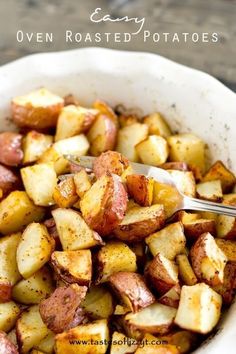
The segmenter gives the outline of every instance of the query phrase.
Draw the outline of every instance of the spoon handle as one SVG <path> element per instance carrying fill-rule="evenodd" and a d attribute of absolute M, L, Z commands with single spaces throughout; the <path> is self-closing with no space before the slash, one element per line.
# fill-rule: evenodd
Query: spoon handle
<path fill-rule="evenodd" d="M 234 217 L 236 217 L 236 207 L 228 205 L 221 204 L 212 202 L 188 197 L 184 197 L 184 205 L 183 209 L 188 209 L 193 210 L 204 211 L 213 212 L 218 214 L 222 214 Z"/>

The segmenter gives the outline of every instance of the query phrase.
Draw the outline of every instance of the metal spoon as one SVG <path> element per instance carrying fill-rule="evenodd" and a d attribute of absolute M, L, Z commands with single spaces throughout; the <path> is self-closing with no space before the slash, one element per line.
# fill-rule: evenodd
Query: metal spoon
<path fill-rule="evenodd" d="M 175 208 L 172 213 L 174 213 L 179 210 L 189 210 L 204 211 L 213 212 L 218 214 L 222 214 L 234 217 L 236 217 L 236 207 L 207 201 L 189 197 L 180 192 L 177 187 L 172 177 L 169 172 L 163 169 L 155 167 L 137 163 L 131 163 L 133 170 L 136 174 L 144 175 L 147 177 L 151 177 L 158 182 L 170 185 L 174 187 L 178 193 L 179 197 Z M 69 161 L 74 164 L 80 165 L 80 166 L 85 168 L 92 169 L 93 165 L 94 157 L 87 156 L 77 157 L 70 155 L 63 156 Z"/>

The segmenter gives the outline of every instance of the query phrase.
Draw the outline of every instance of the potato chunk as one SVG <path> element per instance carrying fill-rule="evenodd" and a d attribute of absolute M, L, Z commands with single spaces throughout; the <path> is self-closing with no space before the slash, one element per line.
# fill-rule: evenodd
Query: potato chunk
<path fill-rule="evenodd" d="M 171 130 L 163 116 L 159 113 L 154 113 L 149 115 L 144 118 L 144 123 L 148 125 L 149 135 L 159 135 L 165 138 L 166 138 L 171 135 Z"/>
<path fill-rule="evenodd" d="M 60 97 L 52 93 L 44 88 L 38 90 L 30 93 L 26 95 L 22 96 L 15 97 L 12 101 L 11 105 L 13 121 L 20 127 L 24 127 L 36 129 L 44 129 L 56 126 L 57 119 L 60 112 L 64 104 L 64 100 Z"/>
<path fill-rule="evenodd" d="M 135 207 L 128 210 L 123 220 L 117 227 L 114 231 L 115 235 L 120 239 L 129 242 L 136 242 L 140 241 L 150 234 L 163 227 L 165 222 L 165 218 L 164 209 L 162 205 L 156 204 L 149 207 Z"/>
<path fill-rule="evenodd" d="M 19 282 L 13 287 L 12 296 L 14 300 L 20 303 L 25 304 L 37 304 L 43 299 L 52 293 L 54 288 L 53 285 L 53 281 L 52 276 L 49 270 L 45 266 L 38 271 L 27 279 L 24 279 Z"/>
<path fill-rule="evenodd" d="M 78 201 L 79 197 L 76 192 L 76 188 L 73 177 L 67 177 L 67 178 L 61 181 L 55 188 L 53 192 L 53 199 L 58 206 L 62 208 L 67 208 L 71 207 Z"/>
<path fill-rule="evenodd" d="M 51 330 L 55 333 L 60 333 L 76 326 L 84 321 L 85 316 L 81 308 L 79 307 L 81 302 L 84 298 L 86 294 L 87 287 L 81 287 L 76 284 L 71 284 L 71 285 L 59 287 L 46 299 L 42 301 L 39 306 L 39 310 L 43 321 L 47 326 Z"/>
<path fill-rule="evenodd" d="M 213 236 L 209 232 L 201 235 L 192 247 L 190 251 L 190 256 L 193 269 L 196 275 L 199 280 L 204 281 L 213 286 L 215 285 L 222 284 L 223 280 L 224 273 L 224 269 L 227 262 L 227 258 L 226 256 L 217 245 Z"/>
<path fill-rule="evenodd" d="M 194 241 L 200 236 L 204 233 L 208 232 L 215 236 L 216 232 L 216 224 L 215 220 L 209 219 L 202 219 L 200 218 L 195 220 L 189 221 L 187 221 L 183 223 L 184 227 L 184 231 L 186 236 L 190 241 Z"/>
<path fill-rule="evenodd" d="M 203 174 L 205 171 L 205 145 L 203 141 L 199 138 L 193 134 L 187 133 L 183 134 L 172 135 L 166 139 L 168 143 L 170 148 L 170 161 L 182 161 L 194 166 L 198 167 Z"/>
<path fill-rule="evenodd" d="M 222 187 L 221 189 L 221 184 L 220 180 L 217 180 L 213 181 L 205 182 L 197 184 L 196 188 L 197 196 L 201 199 L 207 200 L 215 202 L 221 202 L 223 198 Z"/>
<path fill-rule="evenodd" d="M 3 234 L 8 234 L 20 231 L 27 225 L 32 222 L 35 221 L 35 222 L 40 221 L 43 219 L 45 212 L 43 208 L 38 206 L 35 206 L 28 196 L 26 192 L 22 191 L 12 191 L 0 204 L 0 232 Z"/>
<path fill-rule="evenodd" d="M 166 340 L 161 338 L 158 336 L 158 338 L 148 333 L 143 337 L 142 343 L 135 352 L 135 354 L 180 354 L 179 350 L 175 345 L 171 344 L 163 344 L 167 341 Z"/>
<path fill-rule="evenodd" d="M 125 243 L 116 241 L 110 241 L 104 246 L 99 250 L 97 258 L 98 260 L 98 274 L 97 283 L 102 283 L 109 280 L 108 279 L 113 273 L 125 271 L 130 272 L 134 272 L 137 270 L 136 261 L 136 255 Z"/>
<path fill-rule="evenodd" d="M 176 210 L 178 206 L 181 202 L 181 197 L 178 191 L 174 186 L 154 181 L 153 200 L 152 204 L 162 204 L 164 207 L 165 213 L 167 218 L 173 215 L 173 214 Z"/>
<path fill-rule="evenodd" d="M 155 298 L 147 287 L 142 276 L 139 274 L 131 272 L 117 272 L 119 273 L 112 274 L 109 278 L 110 283 L 113 289 L 116 293 L 119 299 L 121 297 L 122 302 L 129 307 L 131 311 L 136 312 L 143 308 L 148 306 L 155 302 Z"/>
<path fill-rule="evenodd" d="M 145 239 L 145 241 L 154 257 L 159 253 L 163 254 L 167 258 L 171 260 L 175 259 L 176 255 L 181 253 L 184 250 L 186 242 L 185 236 L 183 231 L 183 227 L 181 223 L 177 222 L 167 226 L 163 229 L 151 235 Z"/>
<path fill-rule="evenodd" d="M 218 217 L 216 223 L 217 237 L 221 238 L 230 239 L 236 239 L 236 218 L 234 217 L 229 216 L 225 215 L 218 215 Z"/>
<path fill-rule="evenodd" d="M 176 258 L 177 266 L 178 264 L 179 274 L 181 279 L 185 285 L 194 285 L 197 283 L 197 279 L 189 261 L 187 255 L 183 254 L 179 254 Z"/>
<path fill-rule="evenodd" d="M 132 339 L 127 337 L 122 333 L 114 331 L 112 337 L 112 342 L 110 352 L 110 354 L 125 354 L 129 353 L 130 354 L 135 352 L 138 346 L 137 344 L 132 344 L 136 342 Z"/>
<path fill-rule="evenodd" d="M 21 174 L 25 189 L 30 198 L 32 199 L 35 205 L 44 206 L 49 206 L 54 204 L 53 195 L 54 190 L 57 185 L 57 177 L 54 169 L 53 164 L 48 164 L 39 164 L 27 167 L 21 169 Z"/>
<path fill-rule="evenodd" d="M 93 109 L 89 109 L 71 104 L 63 107 L 58 118 L 56 131 L 55 140 L 56 141 L 71 137 L 77 135 L 86 131 L 89 129 L 96 117 L 97 111 Z"/>
<path fill-rule="evenodd" d="M 55 342 L 55 354 L 63 354 L 67 353 L 74 354 L 80 353 L 81 354 L 91 354 L 89 353 L 98 354 L 104 354 L 107 352 L 109 340 L 109 332 L 108 325 L 106 320 L 102 319 L 88 324 L 78 326 L 60 334 L 56 335 Z M 73 345 L 73 341 L 77 341 L 78 345 Z M 82 344 L 87 342 L 87 345 Z M 96 344 L 99 343 L 99 345 Z"/>
<path fill-rule="evenodd" d="M 52 214 L 55 221 L 60 240 L 64 251 L 71 250 L 75 250 L 86 249 L 98 245 L 102 245 L 102 240 L 100 236 L 96 232 L 92 231 L 89 227 L 85 222 L 79 213 L 71 209 L 56 208 L 58 209 L 53 210 Z"/>
<path fill-rule="evenodd" d="M 99 286 L 91 286 L 86 294 L 85 299 L 82 301 L 81 306 L 85 312 L 91 318 L 95 320 L 96 319 L 108 318 L 113 314 L 114 306 L 113 302 L 113 298 L 111 294 L 108 289 L 101 285 L 97 285 Z"/>
<path fill-rule="evenodd" d="M 0 164 L 0 186 L 1 194 L 0 199 L 7 196 L 11 191 L 16 190 L 21 186 L 21 182 L 19 177 L 17 173 L 9 168 L 6 167 Z"/>
<path fill-rule="evenodd" d="M 129 160 L 137 163 L 139 158 L 135 146 L 142 141 L 147 138 L 148 134 L 148 126 L 145 124 L 138 123 L 134 123 L 119 130 L 117 143 L 116 150 L 126 157 Z"/>
<path fill-rule="evenodd" d="M 4 303 L 0 303 L 0 330 L 6 332 L 10 331 L 14 326 L 20 314 L 20 309 L 16 303 L 12 301 L 11 301 Z"/>
<path fill-rule="evenodd" d="M 159 303 L 166 305 L 171 307 L 178 308 L 180 296 L 181 287 L 180 286 L 178 282 L 175 286 L 174 286 L 160 297 L 158 300 Z"/>
<path fill-rule="evenodd" d="M 225 267 L 224 271 L 224 275 L 223 284 L 214 287 L 214 290 L 222 296 L 223 302 L 224 304 L 229 305 L 233 302 L 235 294 L 236 294 L 236 263 L 234 262 L 228 262 Z"/>
<path fill-rule="evenodd" d="M 21 239 L 17 249 L 17 263 L 20 274 L 26 279 L 33 275 L 36 272 L 46 263 L 48 262 L 53 251 L 55 244 L 54 240 L 48 233 L 47 229 L 43 224 L 35 223 L 30 223 L 24 231 Z"/>
<path fill-rule="evenodd" d="M 18 354 L 18 352 L 17 348 L 14 344 L 4 332 L 0 332 L 0 347 L 1 353 L 8 354 Z"/>
<path fill-rule="evenodd" d="M 236 178 L 234 174 L 226 168 L 226 166 L 220 161 L 216 161 L 210 168 L 204 176 L 203 178 L 203 182 L 218 180 L 222 181 L 221 182 L 223 193 L 227 193 L 231 192 L 236 183 Z"/>
<path fill-rule="evenodd" d="M 200 283 L 195 285 L 191 286 L 184 285 L 181 291 L 180 302 L 175 319 L 175 323 L 181 328 L 204 334 L 208 333 L 215 327 L 219 320 L 221 312 L 222 299 L 220 295 L 218 294 L 212 289 L 207 285 L 203 283 Z"/>
<path fill-rule="evenodd" d="M 92 184 L 90 179 L 87 173 L 83 168 L 82 170 L 74 174 L 74 182 L 77 195 L 81 198 L 83 198 L 84 194 L 91 188 Z"/>
<path fill-rule="evenodd" d="M 95 174 L 96 178 L 98 178 L 108 173 L 113 174 L 111 173 L 121 176 L 122 174 L 129 165 L 129 161 L 117 151 L 106 151 L 94 160 L 93 165 L 93 170 Z"/>
<path fill-rule="evenodd" d="M 16 257 L 17 248 L 20 241 L 21 234 L 19 233 L 8 236 L 2 237 L 0 240 L 0 302 L 5 302 L 11 300 L 11 294 L 12 288 L 21 277 L 17 266 Z"/>
<path fill-rule="evenodd" d="M 51 257 L 51 261 L 55 271 L 59 276 L 63 280 L 69 283 L 77 283 L 80 285 L 84 285 L 89 286 L 91 281 L 92 275 L 92 259 L 90 250 L 80 250 L 76 251 L 54 251 Z"/>
<path fill-rule="evenodd" d="M 165 163 L 168 157 L 169 153 L 167 142 L 163 137 L 155 135 L 150 135 L 149 137 L 135 145 L 136 153 L 137 151 L 138 156 L 143 163 L 148 165 L 157 166 L 162 164 Z"/>
<path fill-rule="evenodd" d="M 23 151 L 24 155 L 23 162 L 25 164 L 36 162 L 40 157 L 50 146 L 53 142 L 53 136 L 40 133 L 36 131 L 31 131 L 26 134 L 26 135 L 23 140 Z"/>
<path fill-rule="evenodd" d="M 168 333 L 173 323 L 176 313 L 176 309 L 159 303 L 155 303 L 143 309 L 136 313 L 129 313 L 125 316 L 124 320 L 128 328 L 131 327 L 142 332 L 146 332 L 155 334 L 163 334 Z"/>
<path fill-rule="evenodd" d="M 228 260 L 228 261 L 235 262 L 236 262 L 236 241 L 230 240 L 218 239 L 216 238 L 215 240 L 217 245 L 223 252 L 226 256 Z"/>
<path fill-rule="evenodd" d="M 12 132 L 3 132 L 1 133 L 0 134 L 0 163 L 1 163 L 8 166 L 17 166 L 21 163 L 23 158 L 22 143 L 22 135 Z"/>
<path fill-rule="evenodd" d="M 186 195 L 190 197 L 195 197 L 196 193 L 196 185 L 194 176 L 192 172 L 190 171 L 184 171 L 172 170 L 168 170 L 168 171 L 171 175 L 179 191 Z"/>
<path fill-rule="evenodd" d="M 149 206 L 152 204 L 153 196 L 154 181 L 152 178 L 148 178 L 142 175 L 128 175 L 126 178 L 126 183 L 129 195 L 133 198 L 135 202 L 142 206 Z"/>
<path fill-rule="evenodd" d="M 105 175 L 100 177 L 85 194 L 82 199 L 80 203 L 81 212 L 83 217 L 89 226 L 103 236 L 107 235 L 112 232 L 124 217 L 125 212 L 127 207 L 127 193 L 125 189 L 118 176 L 114 175 Z"/>

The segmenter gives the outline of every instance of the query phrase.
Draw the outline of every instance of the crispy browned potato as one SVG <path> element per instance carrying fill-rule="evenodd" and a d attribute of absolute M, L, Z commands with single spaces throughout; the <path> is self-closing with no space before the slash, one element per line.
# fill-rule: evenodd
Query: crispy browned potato
<path fill-rule="evenodd" d="M 146 285 L 143 277 L 139 274 L 131 272 L 120 272 L 112 274 L 109 278 L 109 281 L 113 289 L 117 295 L 118 299 L 120 298 L 123 303 L 129 307 L 132 312 L 136 312 L 143 308 L 148 306 L 155 302 L 155 298 L 150 291 Z"/>
<path fill-rule="evenodd" d="M 14 327 L 19 316 L 21 312 L 20 308 L 19 307 L 15 302 L 11 301 L 3 303 L 0 303 L 0 331 L 8 332 L 9 331 Z"/>
<path fill-rule="evenodd" d="M 185 247 L 186 241 L 182 224 L 181 222 L 177 222 L 166 226 L 166 227 L 161 230 L 151 235 L 145 239 L 145 241 L 154 257 L 159 253 L 163 254 L 167 259 L 174 260 L 177 254 L 183 253 Z"/>
<path fill-rule="evenodd" d="M 135 202 L 142 206 L 148 206 L 152 205 L 153 195 L 154 181 L 152 178 L 148 178 L 142 175 L 128 175 L 126 178 L 126 183 L 128 191 L 129 194 L 131 198 L 133 198 Z"/>
<path fill-rule="evenodd" d="M 32 92 L 27 95 L 15 97 L 11 102 L 11 106 L 13 121 L 20 127 L 25 127 L 35 129 L 44 129 L 57 126 L 56 125 L 59 113 L 64 105 L 64 100 L 60 97 L 52 93 L 46 89 L 43 88 L 36 91 Z"/>
<path fill-rule="evenodd" d="M 167 218 L 173 215 L 173 214 L 176 210 L 177 206 L 181 203 L 181 199 L 180 195 L 178 191 L 174 186 L 154 181 L 153 202 L 153 204 L 162 204 L 164 207 L 165 213 Z"/>
<path fill-rule="evenodd" d="M 226 256 L 228 260 L 229 261 L 236 262 L 236 241 L 231 240 L 227 240 L 218 238 L 215 239 L 217 245 L 223 252 Z"/>
<path fill-rule="evenodd" d="M 167 170 L 174 170 L 185 171 L 189 171 L 189 169 L 188 165 L 184 162 L 167 162 L 165 163 L 164 163 L 158 166 L 160 168 Z"/>
<path fill-rule="evenodd" d="M 106 243 L 106 245 L 102 247 L 99 251 L 97 256 L 98 266 L 98 270 L 97 283 L 100 283 L 108 281 L 108 279 L 113 273 L 126 271 L 129 272 L 134 272 L 137 270 L 136 259 L 136 255 L 125 243 L 117 241 L 111 241 Z"/>
<path fill-rule="evenodd" d="M 103 354 L 107 353 L 109 342 L 109 330 L 107 320 L 103 319 L 102 320 L 98 320 L 88 324 L 78 326 L 55 336 L 55 354 L 63 354 L 67 353 L 74 354 L 78 353 L 81 354 Z M 75 342 L 79 344 L 74 345 Z M 88 345 L 84 345 L 85 342 Z M 97 342 L 100 345 L 96 345 Z"/>
<path fill-rule="evenodd" d="M 205 334 L 209 333 L 216 325 L 218 322 L 220 317 L 222 300 L 221 296 L 217 293 L 214 290 L 204 283 L 199 283 L 192 286 L 188 286 L 184 285 L 181 290 L 180 302 L 175 319 L 175 323 L 181 328 L 200 333 Z"/>
<path fill-rule="evenodd" d="M 58 183 L 53 192 L 53 198 L 56 204 L 61 208 L 67 208 L 71 207 L 78 201 L 79 197 L 77 194 L 76 190 L 76 186 L 74 182 L 74 178 L 73 177 L 69 177 Z"/>
<path fill-rule="evenodd" d="M 194 272 L 199 280 L 207 283 L 212 286 L 218 285 L 223 283 L 224 271 L 225 266 L 227 262 L 227 258 L 226 256 L 217 245 L 213 236 L 209 233 L 205 233 L 200 236 L 192 247 L 190 251 L 190 257 L 192 265 Z"/>
<path fill-rule="evenodd" d="M 99 286 L 91 286 L 86 294 L 85 299 L 82 301 L 81 306 L 89 317 L 95 320 L 96 319 L 108 318 L 113 314 L 114 308 L 114 301 L 111 293 L 107 288 L 102 285 L 97 285 Z"/>
<path fill-rule="evenodd" d="M 76 285 L 78 284 L 73 284 L 66 286 L 62 287 L 58 287 L 48 298 L 40 302 L 39 308 L 40 314 L 43 320 L 47 327 L 55 333 L 60 333 L 76 326 L 85 321 L 85 316 L 82 309 L 79 307 L 81 302 L 84 298 L 86 294 L 87 287 Z"/>
<path fill-rule="evenodd" d="M 210 232 L 212 235 L 216 235 L 216 224 L 215 220 L 203 219 L 198 219 L 196 220 L 184 223 L 184 231 L 186 236 L 189 240 L 194 241 L 200 236 L 204 233 Z"/>
<path fill-rule="evenodd" d="M 154 113 L 149 115 L 144 118 L 144 123 L 148 125 L 149 133 L 149 135 L 153 135 L 153 134 L 162 136 L 165 138 L 171 135 L 171 131 L 169 126 L 163 116 L 159 113 Z"/>
<path fill-rule="evenodd" d="M 132 330 L 136 329 L 144 333 L 146 332 L 156 334 L 164 334 L 168 333 L 170 329 L 173 324 L 176 313 L 176 309 L 159 303 L 155 303 L 135 313 L 129 313 L 124 317 L 125 324 L 128 328 L 132 326 Z"/>
<path fill-rule="evenodd" d="M 236 218 L 234 217 L 229 216 L 225 215 L 218 215 L 217 222 L 216 220 L 216 225 L 217 237 L 221 238 L 230 239 L 236 239 Z"/>
<path fill-rule="evenodd" d="M 77 283 L 80 285 L 84 285 L 89 286 L 91 281 L 92 275 L 92 265 L 91 250 L 79 250 L 77 251 L 55 251 L 52 253 L 51 260 L 54 270 L 63 281 L 70 283 Z"/>
<path fill-rule="evenodd" d="M 176 308 L 178 308 L 180 296 L 181 288 L 178 282 L 175 286 L 174 286 L 158 299 L 158 302 L 165 305 Z"/>
<path fill-rule="evenodd" d="M 127 206 L 127 193 L 125 189 L 118 176 L 114 175 L 105 175 L 100 177 L 85 194 L 81 200 L 80 205 L 82 215 L 85 220 L 89 226 L 103 236 L 107 235 L 113 231 L 123 219 Z"/>
<path fill-rule="evenodd" d="M 115 146 L 117 137 L 117 126 L 115 122 L 110 118 L 106 115 L 102 114 L 100 114 L 95 120 L 88 132 L 87 136 L 90 143 L 90 153 L 94 156 L 98 156 L 103 152 L 110 150 L 113 150 Z"/>
<path fill-rule="evenodd" d="M 4 133 L 0 133 L 0 163 L 1 163 L 8 166 L 17 166 L 21 163 L 23 158 L 22 143 L 22 135 L 12 132 L 2 132 Z"/>
<path fill-rule="evenodd" d="M 18 354 L 18 350 L 16 346 L 12 343 L 8 337 L 5 332 L 1 331 L 0 332 L 0 352 L 3 354 Z"/>
<path fill-rule="evenodd" d="M 58 234 L 64 251 L 71 250 L 87 249 L 94 246 L 103 244 L 102 239 L 95 231 L 91 230 L 79 213 L 74 210 L 70 209 L 56 208 L 58 209 L 53 210 L 52 214 L 55 221 Z"/>
<path fill-rule="evenodd" d="M 136 242 L 140 241 L 152 233 L 159 229 L 163 227 L 165 222 L 165 218 L 164 209 L 162 205 L 156 204 L 149 207 L 134 207 L 128 210 L 123 220 L 117 227 L 114 231 L 115 235 L 120 239 L 124 241 L 131 242 Z"/>
<path fill-rule="evenodd" d="M 74 180 L 76 192 L 79 197 L 82 198 L 87 191 L 91 188 L 92 184 L 89 176 L 85 170 L 83 169 L 81 170 L 76 172 L 74 176 Z"/>
<path fill-rule="evenodd" d="M 16 173 L 16 172 L 2 165 L 0 165 L 0 188 L 2 191 L 2 197 L 4 197 L 10 193 L 10 192 L 15 190 L 19 188 L 21 185 L 20 179 Z"/>
<path fill-rule="evenodd" d="M 137 144 L 135 146 L 136 151 L 138 155 L 138 156 L 143 163 L 148 165 L 157 166 L 166 162 L 167 158 L 168 158 L 169 152 L 167 141 L 161 136 L 153 135 L 149 135 L 148 137 Z"/>
<path fill-rule="evenodd" d="M 125 169 L 129 166 L 129 162 L 127 158 L 123 156 L 118 152 L 114 151 L 106 151 L 94 160 L 93 165 L 93 170 L 95 174 L 96 178 L 98 178 L 107 173 L 111 174 L 113 173 L 118 175 L 121 176 Z"/>
<path fill-rule="evenodd" d="M 204 182 L 209 181 L 219 180 L 221 181 L 222 189 L 224 193 L 228 193 L 231 192 L 236 183 L 236 178 L 234 174 L 229 170 L 226 167 L 221 161 L 216 161 L 210 168 L 204 176 L 203 179 Z"/>
<path fill-rule="evenodd" d="M 45 135 L 34 130 L 27 133 L 23 140 L 23 149 L 24 155 L 23 162 L 24 164 L 28 164 L 34 162 L 36 162 L 45 151 L 52 145 L 53 141 L 53 136 L 51 135 Z"/>
<path fill-rule="evenodd" d="M 234 262 L 228 262 L 225 267 L 224 271 L 224 275 L 223 284 L 214 287 L 214 290 L 222 296 L 223 302 L 224 304 L 229 305 L 233 302 L 235 294 L 236 294 L 236 263 Z"/>
<path fill-rule="evenodd" d="M 174 286 L 178 284 L 178 268 L 174 262 L 169 260 L 160 253 L 159 252 L 149 264 L 146 270 L 146 274 L 150 283 L 156 290 L 159 294 L 159 295 L 163 295 L 164 294 L 168 291 Z"/>
<path fill-rule="evenodd" d="M 197 279 L 196 277 L 186 254 L 178 254 L 176 258 L 176 262 L 178 266 L 179 271 L 179 275 L 182 281 L 185 285 L 194 285 L 197 283 Z"/>
<path fill-rule="evenodd" d="M 221 202 L 223 199 L 223 194 L 220 180 L 216 180 L 212 181 L 204 182 L 197 184 L 196 189 L 196 191 L 198 198 L 215 202 Z"/>

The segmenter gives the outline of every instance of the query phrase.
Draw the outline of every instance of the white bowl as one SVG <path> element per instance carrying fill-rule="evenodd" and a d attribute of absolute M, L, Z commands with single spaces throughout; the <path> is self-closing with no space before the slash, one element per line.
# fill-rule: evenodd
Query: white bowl
<path fill-rule="evenodd" d="M 158 111 L 164 114 L 172 127 L 177 130 L 183 132 L 190 131 L 194 132 L 204 139 L 209 147 L 209 154 L 213 160 L 221 159 L 236 172 L 236 95 L 214 78 L 204 73 L 180 65 L 157 55 L 137 52 L 124 52 L 98 48 L 87 48 L 64 52 L 31 55 L 0 68 L 0 130 L 14 129 L 9 120 L 9 103 L 12 97 L 29 92 L 30 90 L 44 86 L 61 95 L 73 93 L 77 96 L 82 104 L 87 105 L 97 98 L 104 99 L 114 106 L 121 103 L 127 107 L 139 108 L 142 114 Z M 236 304 L 233 304 L 221 322 L 217 335 L 215 335 L 198 349 L 195 353 L 202 354 L 235 354 L 236 340 Z"/>

